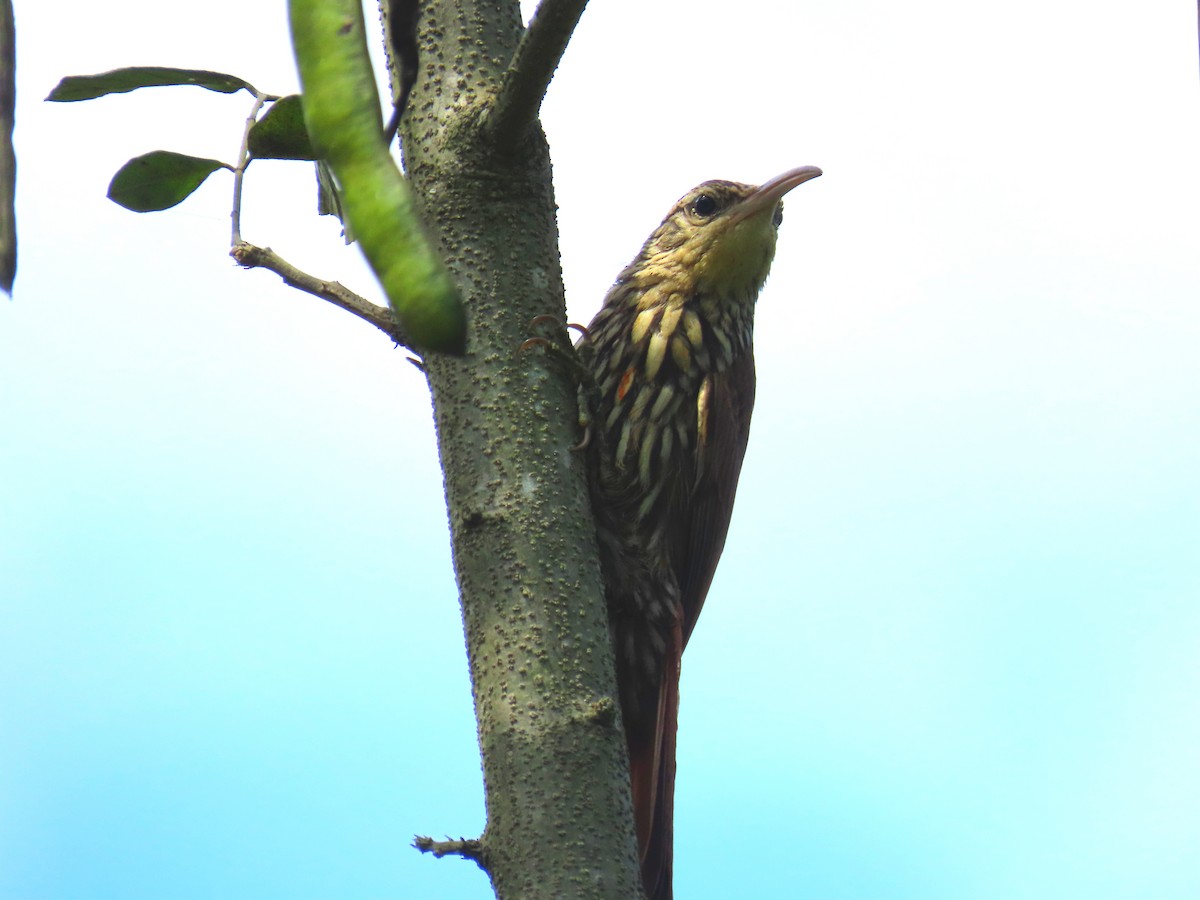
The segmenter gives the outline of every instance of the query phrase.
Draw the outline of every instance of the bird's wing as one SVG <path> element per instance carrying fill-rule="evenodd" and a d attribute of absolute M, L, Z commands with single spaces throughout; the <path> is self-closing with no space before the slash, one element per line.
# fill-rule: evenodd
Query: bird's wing
<path fill-rule="evenodd" d="M 741 355 L 729 369 L 708 376 L 703 384 L 697 404 L 697 461 L 693 488 L 687 498 L 685 543 L 676 563 L 683 609 L 683 640 L 685 645 L 698 618 L 724 545 L 733 507 L 737 484 L 747 444 L 755 393 L 755 371 L 752 351 Z"/>
<path fill-rule="evenodd" d="M 672 497 L 681 526 L 672 554 L 683 614 L 667 633 L 655 717 L 647 721 L 627 720 L 633 795 L 644 885 L 650 900 L 671 900 L 672 832 L 676 737 L 679 694 L 679 670 L 684 646 L 698 617 L 725 542 L 741 466 L 747 444 L 755 387 L 753 355 L 747 354 L 727 371 L 706 377 L 697 402 L 697 450 L 695 471 L 684 471 L 691 482 Z"/>

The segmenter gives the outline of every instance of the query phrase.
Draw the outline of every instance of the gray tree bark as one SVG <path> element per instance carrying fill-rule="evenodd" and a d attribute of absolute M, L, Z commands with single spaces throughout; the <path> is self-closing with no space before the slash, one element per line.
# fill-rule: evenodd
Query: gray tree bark
<path fill-rule="evenodd" d="M 468 355 L 461 359 L 431 355 L 425 361 L 434 408 L 473 687 L 486 795 L 487 825 L 479 843 L 441 848 L 475 857 L 489 874 L 499 898 L 633 898 L 641 895 L 625 748 L 615 690 L 614 666 L 582 456 L 569 448 L 580 439 L 575 387 L 567 373 L 549 363 L 541 348 L 520 351 L 537 315 L 565 316 L 549 150 L 537 117 L 538 104 L 585 0 L 546 0 L 527 32 L 516 0 L 425 2 L 420 27 L 420 72 L 401 127 L 405 166 L 425 221 L 463 296 L 469 320 Z"/>

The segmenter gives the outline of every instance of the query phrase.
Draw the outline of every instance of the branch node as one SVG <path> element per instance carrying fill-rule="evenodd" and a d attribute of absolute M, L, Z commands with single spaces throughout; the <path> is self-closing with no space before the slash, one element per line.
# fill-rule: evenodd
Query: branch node
<path fill-rule="evenodd" d="M 601 727 L 609 727 L 617 721 L 617 706 L 612 696 L 600 696 L 584 707 L 584 719 L 589 723 Z"/>

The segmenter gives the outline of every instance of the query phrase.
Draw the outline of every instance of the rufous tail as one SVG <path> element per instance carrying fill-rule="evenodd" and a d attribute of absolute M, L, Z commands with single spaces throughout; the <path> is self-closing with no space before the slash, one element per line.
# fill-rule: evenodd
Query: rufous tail
<path fill-rule="evenodd" d="M 680 663 L 683 641 L 681 632 L 676 629 L 666 653 L 658 698 L 656 718 L 638 723 L 627 723 L 633 802 L 643 882 L 648 900 L 672 900 L 673 822 L 674 785 L 676 770 L 676 739 L 678 716 Z"/>

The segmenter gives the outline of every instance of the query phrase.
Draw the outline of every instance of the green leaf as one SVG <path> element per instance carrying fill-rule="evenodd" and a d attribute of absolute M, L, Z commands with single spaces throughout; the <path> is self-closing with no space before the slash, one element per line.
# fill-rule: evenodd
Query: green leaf
<path fill-rule="evenodd" d="M 126 92 L 145 87 L 181 85 L 192 85 L 227 94 L 243 89 L 256 94 L 256 88 L 237 76 L 212 71 L 163 67 L 128 67 L 94 75 L 64 77 L 47 97 L 47 101 L 70 102 L 94 99 L 108 94 Z"/>
<path fill-rule="evenodd" d="M 456 355 L 465 354 L 467 331 L 466 312 L 450 272 L 422 226 L 410 186 L 392 159 L 381 125 L 377 88 L 368 50 L 361 0 L 288 0 L 289 18 L 303 91 L 305 123 L 314 146 L 336 178 L 343 210 L 359 245 L 385 291 L 394 314 L 411 346 Z"/>
<path fill-rule="evenodd" d="M 266 113 L 252 126 L 248 138 L 248 147 L 255 158 L 307 160 L 316 160 L 304 122 L 303 111 L 300 94 L 285 96 L 272 104 Z"/>
<path fill-rule="evenodd" d="M 136 212 L 158 211 L 175 206 L 196 190 L 212 172 L 220 168 L 233 169 L 229 165 L 217 160 L 200 158 L 159 150 L 129 160 L 114 176 L 109 186 L 107 196 L 115 203 Z"/>

